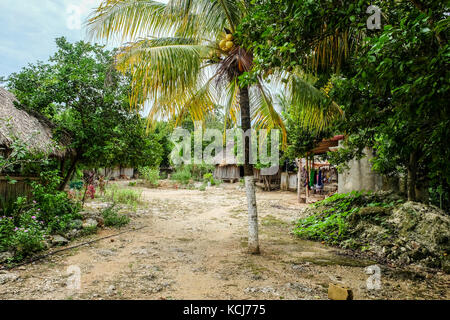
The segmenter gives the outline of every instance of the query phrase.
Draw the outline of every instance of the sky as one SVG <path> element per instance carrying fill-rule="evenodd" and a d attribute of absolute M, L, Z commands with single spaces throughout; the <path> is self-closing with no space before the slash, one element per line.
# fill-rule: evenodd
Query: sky
<path fill-rule="evenodd" d="M 56 48 L 54 40 L 58 37 L 64 36 L 70 41 L 88 40 L 85 29 L 82 24 L 93 8 L 100 4 L 101 0 L 0 0 L 0 77 L 5 77 L 14 72 L 18 72 L 24 67 L 39 60 L 45 61 L 55 52 Z"/>

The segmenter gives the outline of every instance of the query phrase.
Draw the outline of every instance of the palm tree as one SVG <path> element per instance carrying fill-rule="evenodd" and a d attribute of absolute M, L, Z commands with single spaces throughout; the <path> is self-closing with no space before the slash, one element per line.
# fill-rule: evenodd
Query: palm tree
<path fill-rule="evenodd" d="M 201 120 L 219 104 L 217 100 L 225 101 L 225 118 L 236 123 L 240 120 L 241 129 L 245 132 L 252 127 L 270 129 L 281 128 L 285 139 L 285 129 L 281 118 L 274 108 L 271 96 L 262 79 L 257 78 L 255 86 L 244 85 L 237 79 L 253 68 L 253 53 L 233 43 L 233 34 L 248 10 L 249 2 L 244 0 L 169 0 L 167 4 L 149 0 L 104 0 L 88 20 L 88 27 L 92 37 L 110 40 L 117 40 L 125 43 L 117 56 L 117 67 L 125 72 L 130 72 L 132 76 L 132 88 L 131 101 L 137 108 L 150 100 L 152 104 L 148 118 L 167 117 L 179 119 L 189 113 L 195 122 Z M 249 144 L 246 142 L 244 170 L 248 209 L 249 228 L 248 247 L 251 253 L 259 253 L 258 222 L 252 164 L 249 163 Z M 312 96 L 321 94 L 313 90 L 310 90 Z"/>

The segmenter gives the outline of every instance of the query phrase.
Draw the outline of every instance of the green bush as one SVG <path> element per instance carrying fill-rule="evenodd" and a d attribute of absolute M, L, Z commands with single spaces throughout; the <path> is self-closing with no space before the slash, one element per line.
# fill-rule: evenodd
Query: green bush
<path fill-rule="evenodd" d="M 15 226 L 13 217 L 2 216 L 1 218 L 0 216 L 0 252 L 9 250 L 12 246 L 11 240 L 14 232 Z"/>
<path fill-rule="evenodd" d="M 37 252 L 46 248 L 45 237 L 51 234 L 63 234 L 72 228 L 74 221 L 81 218 L 79 214 L 80 208 L 80 204 L 69 199 L 66 193 L 57 190 L 60 181 L 57 170 L 49 172 L 42 172 L 40 176 L 40 181 L 31 183 L 32 190 L 31 191 L 32 196 L 29 200 L 25 197 L 18 197 L 14 203 L 3 209 L 3 215 L 0 219 L 0 251 L 13 251 L 15 255 L 14 260 L 18 261 L 33 253 Z"/>
<path fill-rule="evenodd" d="M 184 168 L 190 172 L 191 176 L 194 181 L 203 181 L 205 175 L 210 174 L 211 174 L 212 177 L 212 171 L 213 173 L 215 166 L 213 165 L 202 164 L 198 165 L 186 165 Z"/>
<path fill-rule="evenodd" d="M 52 171 L 50 172 L 43 172 L 40 177 L 42 181 L 32 183 L 32 189 L 33 201 L 31 205 L 36 211 L 36 212 L 43 221 L 50 226 L 49 233 L 60 233 L 67 230 L 59 224 L 57 228 L 54 220 L 68 221 L 81 218 L 78 213 L 81 209 L 80 203 L 69 199 L 65 192 L 58 191 L 58 187 L 60 182 L 60 178 L 57 171 Z"/>
<path fill-rule="evenodd" d="M 45 226 L 44 221 L 40 221 L 34 209 L 32 209 L 26 212 L 22 212 L 20 216 L 12 217 L 8 217 L 4 216 L 0 218 L 0 252 L 9 250 L 14 252 L 14 260 L 20 260 L 31 254 L 42 250 L 46 248 L 45 237 L 47 233 Z"/>
<path fill-rule="evenodd" d="M 383 224 L 385 219 L 385 214 L 395 206 L 403 202 L 403 199 L 391 198 L 384 198 L 381 195 L 370 192 L 364 192 L 355 191 L 345 194 L 336 194 L 322 201 L 316 203 L 312 206 L 317 213 L 305 218 L 299 220 L 293 232 L 300 237 L 313 240 L 320 240 L 335 245 L 344 245 L 347 243 L 355 243 L 356 237 L 354 228 L 356 223 L 361 220 Z M 364 214 L 368 211 L 372 212 L 371 215 Z"/>
<path fill-rule="evenodd" d="M 159 184 L 160 174 L 159 169 L 155 169 L 148 167 L 141 167 L 143 168 L 139 168 L 139 172 L 142 178 L 153 187 L 157 187 Z"/>
<path fill-rule="evenodd" d="M 31 211 L 21 214 L 19 219 L 19 223 L 20 227 L 16 227 L 12 236 L 11 240 L 11 244 L 13 245 L 16 252 L 16 257 L 23 257 L 35 252 L 42 251 L 46 246 L 45 241 L 46 229 L 45 231 L 44 221 L 39 221 L 36 215 L 34 210 L 29 210 Z"/>
<path fill-rule="evenodd" d="M 94 234 L 96 234 L 98 229 L 97 226 L 93 225 L 91 226 L 90 226 L 83 228 L 81 232 L 81 236 L 88 236 Z"/>
<path fill-rule="evenodd" d="M 332 244 L 338 244 L 341 242 L 350 238 L 348 217 L 359 210 L 358 205 L 360 201 L 362 193 L 360 192 L 354 192 L 347 194 L 337 194 L 313 205 L 315 207 L 327 206 L 331 204 L 333 206 L 318 213 L 299 220 L 293 233 L 302 238 L 314 240 L 322 240 Z"/>
<path fill-rule="evenodd" d="M 206 173 L 208 174 L 204 174 L 203 179 L 205 183 L 206 183 L 210 182 L 212 186 L 213 185 L 215 184 L 215 182 L 213 176 L 213 174 L 211 173 Z"/>
<path fill-rule="evenodd" d="M 160 172 L 160 178 L 161 180 L 165 180 L 168 179 L 168 173 L 164 171 L 162 172 Z"/>
<path fill-rule="evenodd" d="M 215 165 L 210 165 L 203 164 L 199 165 L 187 165 L 180 167 L 171 175 L 171 179 L 180 183 L 187 185 L 191 182 L 191 180 L 195 181 L 204 182 L 206 176 L 211 178 L 211 184 L 218 184 L 212 177 L 212 172 L 214 171 Z"/>
<path fill-rule="evenodd" d="M 59 234 L 63 236 L 68 231 L 74 229 L 75 224 L 74 223 L 75 220 L 78 220 L 82 218 L 79 214 L 70 213 L 65 215 L 60 216 L 56 216 L 51 220 L 48 223 L 48 233 L 53 234 Z"/>
<path fill-rule="evenodd" d="M 192 178 L 191 172 L 190 172 L 189 168 L 185 167 L 181 167 L 183 168 L 176 169 L 178 170 L 171 175 L 171 180 L 173 180 L 185 185 L 188 185 L 190 182 Z"/>
<path fill-rule="evenodd" d="M 105 226 L 110 227 L 122 227 L 126 225 L 130 222 L 130 218 L 128 216 L 121 214 L 119 214 L 117 208 L 116 210 L 115 205 L 112 205 L 102 211 L 102 215 L 104 219 L 104 222 Z"/>

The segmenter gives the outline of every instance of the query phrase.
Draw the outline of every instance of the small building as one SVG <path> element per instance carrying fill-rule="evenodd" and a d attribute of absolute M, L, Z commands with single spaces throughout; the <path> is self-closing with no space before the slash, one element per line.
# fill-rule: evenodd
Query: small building
<path fill-rule="evenodd" d="M 366 147 L 364 150 L 364 157 L 360 159 L 352 159 L 347 164 L 348 168 L 339 173 L 338 180 L 338 193 L 347 193 L 353 191 L 377 191 L 385 189 L 385 184 L 383 176 L 373 171 L 371 160 L 373 157 L 373 150 Z"/>
<path fill-rule="evenodd" d="M 297 166 L 301 168 L 296 175 L 296 180 L 293 173 L 282 173 L 282 190 L 294 190 L 294 180 L 297 184 L 296 188 L 299 202 L 308 202 L 311 195 L 310 188 L 310 174 L 312 170 L 325 169 L 331 170 L 331 177 L 323 187 L 324 194 L 341 193 L 347 193 L 353 191 L 376 191 L 386 189 L 387 184 L 381 175 L 372 170 L 372 166 L 370 161 L 373 156 L 373 151 L 365 147 L 363 158 L 350 160 L 347 164 L 348 168 L 339 173 L 326 162 L 318 160 L 315 156 L 319 156 L 327 153 L 336 151 L 340 146 L 345 137 L 341 134 L 330 139 L 327 139 L 317 144 L 315 148 L 308 152 L 307 156 L 308 160 L 302 159 L 297 159 Z M 310 201 L 315 201 L 321 198 L 316 196 Z"/>
<path fill-rule="evenodd" d="M 297 185 L 296 189 L 298 201 L 301 203 L 320 200 L 323 198 L 325 193 L 329 194 L 337 191 L 338 187 L 337 182 L 337 174 L 335 174 L 335 169 L 327 162 L 315 158 L 326 153 L 335 150 L 339 145 L 339 141 L 344 139 L 344 135 L 337 135 L 330 139 L 325 139 L 319 143 L 311 150 L 307 153 L 305 159 L 296 159 L 296 163 L 298 170 L 296 174 L 297 178 L 295 179 L 293 174 L 288 172 L 282 175 L 282 190 L 293 190 L 294 181 Z M 323 174 L 325 170 L 328 177 L 326 183 L 324 183 Z M 318 175 L 316 177 L 316 171 L 319 171 Z M 316 185 L 315 180 L 320 181 Z M 316 195 L 316 190 L 320 194 Z"/>
<path fill-rule="evenodd" d="M 229 143 L 227 147 L 222 150 L 214 159 L 214 163 L 216 163 L 216 167 L 214 171 L 214 178 L 219 179 L 223 181 L 232 183 L 237 182 L 244 177 L 243 166 L 238 165 L 236 157 L 234 154 L 226 154 L 226 149 L 233 150 L 234 148 L 234 143 Z M 262 169 L 258 169 L 254 168 L 253 170 L 255 181 L 263 184 L 265 190 L 270 191 L 274 186 L 279 188 L 281 177 L 281 172 L 279 168 L 275 174 L 267 174 L 268 170 Z"/>
<path fill-rule="evenodd" d="M 235 155 L 231 153 L 227 155 L 227 149 L 233 150 L 234 143 L 229 143 L 226 148 L 225 148 L 214 157 L 214 162 L 216 165 L 214 172 L 214 178 L 222 181 L 234 183 L 239 181 L 243 175 L 243 172 L 241 172 L 241 167 L 237 165 L 237 160 Z"/>
<path fill-rule="evenodd" d="M 4 88 L 0 87 L 0 155 L 5 158 L 9 156 L 12 151 L 11 146 L 16 141 L 20 141 L 24 144 L 30 152 L 43 153 L 62 160 L 71 150 L 66 147 L 70 142 L 70 137 L 65 135 L 59 140 L 63 141 L 58 143 L 54 141 L 52 132 L 54 125 L 47 119 L 43 116 L 37 113 L 22 110 L 17 107 L 18 101 L 15 96 Z M 0 202 L 4 203 L 23 195 L 27 195 L 30 190 L 29 182 L 37 177 L 25 177 L 19 172 L 10 172 L 5 173 L 0 171 Z M 12 180 L 18 181 L 14 184 L 8 183 Z"/>
<path fill-rule="evenodd" d="M 131 179 L 135 177 L 136 173 L 134 168 L 133 168 L 118 166 L 119 167 L 111 168 L 106 168 L 98 169 L 97 172 L 100 175 L 108 178 L 109 179 L 117 180 L 120 179 Z"/>
<path fill-rule="evenodd" d="M 266 191 L 270 191 L 275 188 L 280 188 L 281 182 L 281 177 L 282 173 L 280 168 L 277 169 L 276 173 L 267 173 L 272 171 L 271 170 L 261 169 L 257 169 L 255 168 L 253 169 L 255 181 L 263 184 L 264 188 Z"/>

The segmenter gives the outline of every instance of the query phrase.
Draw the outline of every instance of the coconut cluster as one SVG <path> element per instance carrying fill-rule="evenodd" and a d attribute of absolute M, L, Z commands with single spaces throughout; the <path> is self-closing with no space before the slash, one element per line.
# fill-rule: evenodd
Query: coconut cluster
<path fill-rule="evenodd" d="M 220 40 L 219 46 L 221 50 L 229 52 L 234 46 L 234 41 L 233 43 L 234 38 L 232 34 L 227 34 L 225 38 L 221 42 Z"/>

